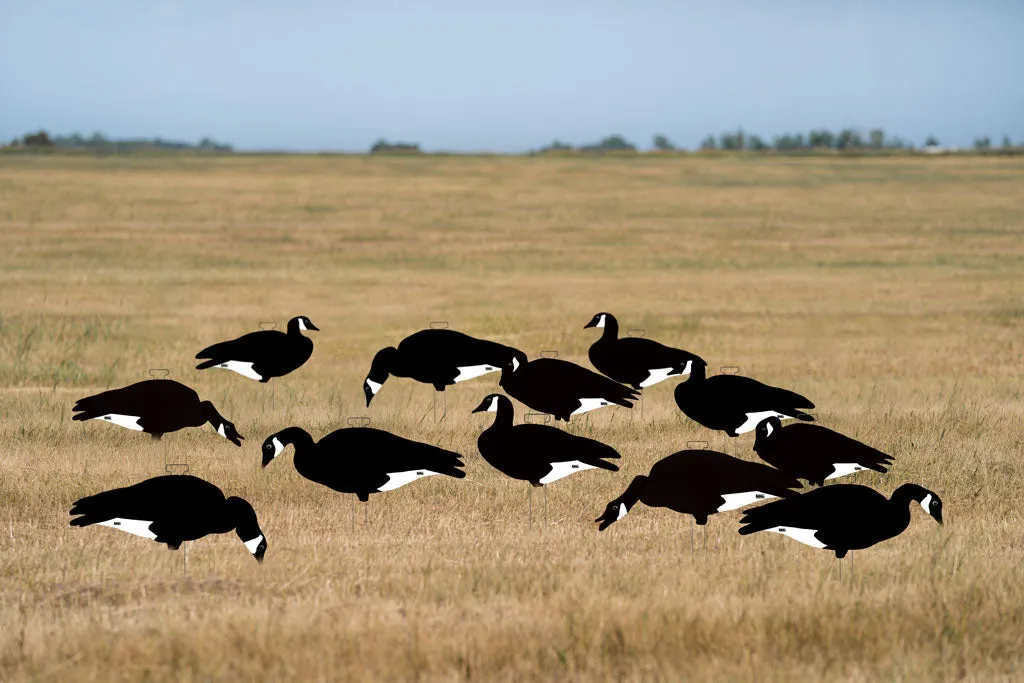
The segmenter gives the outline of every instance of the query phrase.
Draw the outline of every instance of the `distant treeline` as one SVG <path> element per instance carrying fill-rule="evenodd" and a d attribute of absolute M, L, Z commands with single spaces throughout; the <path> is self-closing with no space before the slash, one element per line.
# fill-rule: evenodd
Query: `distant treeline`
<path fill-rule="evenodd" d="M 219 143 L 210 138 L 204 138 L 195 144 L 185 142 L 165 140 L 160 138 L 144 139 L 111 139 L 98 132 L 86 137 L 76 133 L 68 136 L 51 136 L 45 131 L 41 130 L 35 133 L 27 134 L 8 145 L 14 148 L 53 148 L 76 149 L 105 152 L 126 152 L 152 150 L 233 152 L 231 145 Z"/>

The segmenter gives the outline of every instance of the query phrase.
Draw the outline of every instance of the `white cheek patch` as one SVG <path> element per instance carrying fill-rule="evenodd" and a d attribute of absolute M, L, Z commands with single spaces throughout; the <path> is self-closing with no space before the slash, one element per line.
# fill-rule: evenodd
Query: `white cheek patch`
<path fill-rule="evenodd" d="M 573 415 L 581 414 L 595 410 L 612 404 L 608 401 L 601 398 L 579 398 L 580 407 L 571 413 Z"/>
<path fill-rule="evenodd" d="M 486 412 L 498 412 L 498 397 L 493 397 L 489 406 Z"/>
<path fill-rule="evenodd" d="M 817 539 L 815 535 L 818 530 L 783 526 L 778 526 L 773 528 L 767 529 L 767 531 L 783 534 L 806 545 L 820 549 L 827 547 Z"/>
<path fill-rule="evenodd" d="M 305 322 L 301 317 L 298 321 L 298 326 L 301 331 L 307 331 L 308 329 L 306 325 L 305 326 Z"/>
<path fill-rule="evenodd" d="M 771 423 L 767 423 L 769 424 L 766 424 L 766 434 L 769 436 L 773 433 L 774 429 L 773 425 Z"/>
<path fill-rule="evenodd" d="M 929 510 L 930 503 L 932 499 L 932 495 L 928 493 L 920 503 L 921 507 L 926 513 L 930 514 L 930 508 Z"/>
<path fill-rule="evenodd" d="M 418 470 L 388 473 L 389 480 L 383 485 L 377 489 L 380 492 L 390 491 L 399 488 L 416 480 L 424 477 L 439 474 L 429 470 L 422 469 Z"/>
<path fill-rule="evenodd" d="M 231 360 L 218 364 L 216 367 L 233 371 L 247 378 L 259 381 L 264 378 L 253 370 L 253 362 L 236 361 Z"/>
<path fill-rule="evenodd" d="M 113 518 L 97 524 L 120 530 L 130 534 L 153 540 L 156 540 L 156 535 L 150 529 L 151 521 L 139 520 L 123 518 Z"/>
<path fill-rule="evenodd" d="M 626 506 L 622 503 L 620 503 L 616 519 L 616 521 L 620 520 L 626 516 L 628 512 Z"/>
<path fill-rule="evenodd" d="M 368 378 L 365 380 L 365 384 L 369 387 L 372 394 L 375 395 L 381 389 L 382 385 L 381 383 L 378 383 Z"/>
<path fill-rule="evenodd" d="M 672 373 L 673 368 L 657 368 L 648 370 L 649 374 L 648 377 L 639 384 L 640 387 L 646 387 L 654 385 L 669 378 L 669 377 L 676 376 Z"/>
<path fill-rule="evenodd" d="M 761 411 L 746 413 L 746 420 L 741 426 L 736 429 L 736 433 L 740 434 L 749 432 L 756 428 L 757 424 L 770 417 L 776 417 L 781 420 L 792 419 L 794 418 L 775 411 Z"/>
<path fill-rule="evenodd" d="M 143 429 L 138 423 L 141 417 L 128 415 L 110 413 L 93 419 L 101 420 L 113 424 L 135 431 L 143 431 Z"/>
<path fill-rule="evenodd" d="M 513 372 L 517 371 L 519 367 L 519 361 L 514 356 L 512 359 Z"/>
<path fill-rule="evenodd" d="M 596 325 L 597 328 L 604 328 L 606 325 L 606 317 L 605 315 L 601 315 Z"/>
<path fill-rule="evenodd" d="M 457 383 L 478 377 L 499 370 L 499 368 L 488 364 L 481 365 L 463 366 L 457 367 L 459 374 L 453 379 Z"/>
<path fill-rule="evenodd" d="M 746 492 L 727 494 L 720 496 L 726 501 L 716 511 L 721 512 L 737 509 L 750 504 L 764 500 L 775 498 L 776 496 L 757 491 Z"/>
<path fill-rule="evenodd" d="M 850 475 L 857 472 L 863 471 L 867 468 L 857 463 L 833 463 L 834 472 L 826 477 L 826 480 Z"/>
<path fill-rule="evenodd" d="M 217 432 L 221 437 L 227 438 L 224 424 L 223 423 L 218 426 Z"/>
<path fill-rule="evenodd" d="M 552 470 L 538 481 L 542 484 L 547 484 L 553 482 L 577 472 L 589 469 L 594 469 L 595 466 L 586 464 L 577 460 L 572 461 L 550 463 Z"/>
<path fill-rule="evenodd" d="M 271 440 L 275 450 L 274 454 L 274 458 L 280 455 L 284 448 L 283 444 L 275 437 Z"/>
<path fill-rule="evenodd" d="M 257 551 L 258 547 L 264 538 L 261 534 L 255 538 L 244 542 L 245 546 L 251 554 L 255 555 Z"/>

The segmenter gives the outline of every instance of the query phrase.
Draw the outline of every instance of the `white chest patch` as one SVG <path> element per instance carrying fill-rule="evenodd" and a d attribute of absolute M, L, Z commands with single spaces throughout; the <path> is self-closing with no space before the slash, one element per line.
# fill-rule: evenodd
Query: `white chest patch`
<path fill-rule="evenodd" d="M 456 383 L 468 380 L 493 372 L 499 371 L 501 369 L 491 365 L 485 364 L 483 365 L 461 366 L 457 367 L 459 374 L 453 379 Z"/>
<path fill-rule="evenodd" d="M 374 381 L 368 378 L 365 381 L 366 385 L 370 388 L 372 394 L 375 395 L 377 394 L 383 385 Z"/>
<path fill-rule="evenodd" d="M 626 506 L 622 503 L 620 503 L 616 521 L 620 520 L 626 516 L 628 512 Z"/>
<path fill-rule="evenodd" d="M 151 521 L 129 519 L 123 518 L 114 518 L 99 523 L 99 525 L 113 528 L 138 536 L 153 540 L 157 537 L 150 529 Z"/>
<path fill-rule="evenodd" d="M 256 552 L 259 545 L 263 540 L 264 536 L 260 535 L 255 538 L 244 542 L 245 546 L 251 554 L 255 555 Z"/>
<path fill-rule="evenodd" d="M 778 533 L 785 535 L 804 544 L 815 548 L 824 549 L 826 546 L 815 537 L 818 530 L 785 526 L 780 526 L 772 528 L 766 530 L 768 531 Z"/>
<path fill-rule="evenodd" d="M 259 381 L 264 378 L 253 370 L 253 362 L 234 361 L 232 360 L 217 365 L 216 367 L 233 371 L 248 378 Z"/>
<path fill-rule="evenodd" d="M 841 477 L 865 470 L 865 467 L 856 463 L 834 463 L 833 467 L 835 471 L 824 479 L 828 480 Z"/>
<path fill-rule="evenodd" d="M 757 491 L 746 492 L 727 494 L 721 494 L 725 501 L 716 511 L 721 512 L 737 509 L 753 503 L 769 499 L 777 497 L 776 496 Z"/>
<path fill-rule="evenodd" d="M 388 473 L 389 480 L 377 490 L 383 492 L 393 490 L 399 488 L 416 480 L 424 477 L 438 474 L 439 473 L 424 469 L 416 470 Z"/>
<path fill-rule="evenodd" d="M 113 424 L 135 431 L 142 431 L 143 429 L 138 423 L 141 417 L 121 414 L 107 414 L 93 419 L 101 420 Z"/>
<path fill-rule="evenodd" d="M 770 417 L 778 417 L 780 420 L 793 419 L 793 417 L 774 411 L 761 411 L 746 413 L 746 420 L 741 426 L 736 429 L 736 433 L 740 434 L 749 432 L 755 429 L 758 423 Z"/>
<path fill-rule="evenodd" d="M 676 376 L 681 373 L 672 373 L 673 368 L 657 368 L 655 369 L 650 369 L 648 377 L 639 384 L 640 387 L 648 387 L 663 381 L 671 377 Z"/>
<path fill-rule="evenodd" d="M 552 471 L 538 481 L 542 484 L 547 484 L 568 476 L 576 472 L 589 469 L 594 469 L 595 466 L 586 464 L 576 460 L 572 461 L 560 462 L 551 462 Z"/>
<path fill-rule="evenodd" d="M 601 398 L 579 398 L 581 406 L 570 414 L 575 415 L 585 413 L 607 406 L 612 405 L 611 402 Z"/>

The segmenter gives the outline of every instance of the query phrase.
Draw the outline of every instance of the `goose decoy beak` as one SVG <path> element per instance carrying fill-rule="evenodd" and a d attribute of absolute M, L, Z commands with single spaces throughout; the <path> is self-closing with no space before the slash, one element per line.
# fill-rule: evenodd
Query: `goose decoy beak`
<path fill-rule="evenodd" d="M 472 413 L 485 412 L 489 409 L 491 402 L 490 397 L 486 397 L 481 404 L 471 411 Z"/>
<path fill-rule="evenodd" d="M 313 331 L 320 331 L 320 328 L 319 328 L 312 323 L 312 322 L 307 320 L 307 329 Z"/>

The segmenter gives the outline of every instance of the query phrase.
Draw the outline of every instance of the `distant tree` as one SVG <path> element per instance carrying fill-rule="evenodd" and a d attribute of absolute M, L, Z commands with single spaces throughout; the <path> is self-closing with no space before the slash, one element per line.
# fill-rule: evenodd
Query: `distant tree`
<path fill-rule="evenodd" d="M 552 143 L 533 152 L 530 154 L 540 154 L 548 152 L 553 152 L 574 151 L 574 146 L 564 143 L 557 139 L 555 139 Z"/>
<path fill-rule="evenodd" d="M 887 138 L 884 146 L 886 149 L 899 150 L 907 148 L 907 144 L 899 137 Z"/>
<path fill-rule="evenodd" d="M 671 141 L 663 134 L 656 134 L 653 138 L 653 145 L 656 150 L 661 151 L 674 151 L 675 147 Z"/>
<path fill-rule="evenodd" d="M 837 139 L 835 135 L 831 131 L 824 130 L 812 130 L 808 136 L 808 146 L 814 148 L 832 148 L 836 147 Z"/>
<path fill-rule="evenodd" d="M 636 147 L 620 135 L 611 135 L 604 138 L 598 143 L 581 147 L 581 151 L 592 152 L 632 151 L 636 151 Z"/>
<path fill-rule="evenodd" d="M 26 147 L 53 147 L 53 142 L 45 130 L 39 130 L 37 133 L 24 135 L 22 142 Z"/>
<path fill-rule="evenodd" d="M 978 150 L 988 150 L 991 146 L 991 141 L 988 136 L 985 136 L 974 139 L 974 148 Z"/>
<path fill-rule="evenodd" d="M 929 147 L 934 146 L 938 146 L 942 143 L 934 136 L 930 135 L 926 139 L 924 144 Z"/>
<path fill-rule="evenodd" d="M 882 149 L 885 144 L 885 135 L 883 130 L 878 128 L 874 128 L 869 133 L 870 147 L 874 149 Z"/>
<path fill-rule="evenodd" d="M 852 129 L 844 129 L 839 134 L 836 140 L 836 148 L 842 150 L 860 148 L 864 146 L 863 141 L 859 133 Z"/>
<path fill-rule="evenodd" d="M 802 134 L 785 134 L 780 136 L 776 136 L 773 141 L 774 147 L 780 151 L 791 151 L 800 149 L 805 146 Z"/>
<path fill-rule="evenodd" d="M 1004 135 L 1002 141 L 1002 147 L 1005 149 L 1009 149 L 1013 147 L 1012 141 L 1008 135 Z"/>
<path fill-rule="evenodd" d="M 719 137 L 719 145 L 721 149 L 734 151 L 743 150 L 746 144 L 745 135 L 741 128 L 734 133 L 722 133 Z"/>
<path fill-rule="evenodd" d="M 713 135 L 709 135 L 701 142 L 700 147 L 701 150 L 715 150 L 717 147 L 716 139 Z"/>
<path fill-rule="evenodd" d="M 395 152 L 408 153 L 422 153 L 418 143 L 396 142 L 392 143 L 382 138 L 376 141 L 370 149 L 370 154 L 381 153 Z"/>
<path fill-rule="evenodd" d="M 748 148 L 751 150 L 760 152 L 770 148 L 759 135 L 751 135 L 748 144 Z"/>

